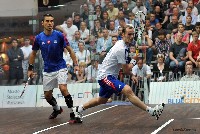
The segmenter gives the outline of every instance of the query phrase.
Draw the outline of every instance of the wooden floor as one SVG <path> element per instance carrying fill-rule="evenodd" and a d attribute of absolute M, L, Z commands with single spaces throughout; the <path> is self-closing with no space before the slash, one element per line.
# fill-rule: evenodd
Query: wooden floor
<path fill-rule="evenodd" d="M 128 105 L 123 106 L 121 105 L 88 116 L 83 118 L 84 123 L 80 124 L 75 124 L 71 125 L 67 123 L 69 116 L 69 112 L 67 108 L 68 107 L 64 107 L 64 112 L 55 119 L 50 121 L 48 118 L 49 114 L 52 112 L 52 108 L 18 108 L 0 109 L 0 134 L 63 134 L 149 134 L 153 132 L 170 120 L 175 119 L 159 131 L 158 130 L 158 134 L 200 134 L 200 106 L 199 104 L 171 104 L 166 106 L 162 115 L 158 121 L 153 117 L 150 116 L 150 115 L 134 106 Z M 89 109 L 83 114 L 85 115 L 107 108 L 112 106 L 110 105 L 102 105 L 97 107 Z M 199 119 L 190 119 L 192 118 L 199 118 Z"/>

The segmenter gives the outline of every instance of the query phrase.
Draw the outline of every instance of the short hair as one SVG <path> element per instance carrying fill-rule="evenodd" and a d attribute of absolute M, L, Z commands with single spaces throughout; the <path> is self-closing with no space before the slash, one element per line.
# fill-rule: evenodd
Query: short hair
<path fill-rule="evenodd" d="M 124 28 L 123 26 L 122 33 L 126 33 L 126 29 L 129 28 L 129 29 L 133 29 L 134 28 L 130 25 L 126 25 Z"/>
<path fill-rule="evenodd" d="M 79 67 L 84 67 L 85 68 L 86 67 L 86 63 L 84 62 L 80 62 L 79 65 Z"/>
<path fill-rule="evenodd" d="M 166 35 L 165 31 L 161 29 L 161 30 L 158 31 L 158 35 L 164 35 L 165 36 Z"/>
<path fill-rule="evenodd" d="M 192 34 L 192 36 L 196 35 L 200 35 L 195 31 L 193 31 Z"/>
<path fill-rule="evenodd" d="M 51 14 L 47 13 L 48 14 L 44 14 L 43 17 L 42 21 L 44 21 L 45 17 L 55 17 Z"/>
<path fill-rule="evenodd" d="M 13 41 L 17 41 L 18 44 L 18 40 L 16 38 L 12 38 L 10 42 L 11 44 Z"/>
<path fill-rule="evenodd" d="M 85 47 L 85 41 L 81 40 L 78 41 L 78 47 L 81 42 Z"/>

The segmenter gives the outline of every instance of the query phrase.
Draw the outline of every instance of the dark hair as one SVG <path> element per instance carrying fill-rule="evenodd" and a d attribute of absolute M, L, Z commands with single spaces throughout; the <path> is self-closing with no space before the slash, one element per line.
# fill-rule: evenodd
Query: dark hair
<path fill-rule="evenodd" d="M 158 31 L 158 35 L 164 35 L 165 36 L 166 35 L 164 29 L 163 31 L 162 29 Z"/>
<path fill-rule="evenodd" d="M 196 22 L 195 27 L 198 26 L 200 26 L 200 22 Z"/>
<path fill-rule="evenodd" d="M 17 41 L 18 44 L 18 40 L 16 38 L 12 38 L 10 42 L 11 44 L 13 41 Z"/>
<path fill-rule="evenodd" d="M 126 33 L 126 30 L 127 28 L 132 29 L 133 27 L 129 25 L 126 25 L 124 28 L 123 26 L 122 33 Z"/>
<path fill-rule="evenodd" d="M 51 14 L 47 14 L 49 13 L 45 14 L 44 13 L 42 21 L 44 21 L 45 17 L 55 17 Z"/>

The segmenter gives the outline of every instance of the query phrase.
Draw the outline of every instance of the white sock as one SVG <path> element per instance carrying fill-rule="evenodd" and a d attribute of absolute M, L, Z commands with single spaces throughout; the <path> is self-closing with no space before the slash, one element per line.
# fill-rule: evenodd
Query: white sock
<path fill-rule="evenodd" d="M 57 110 L 56 111 L 60 110 L 60 106 L 58 106 L 57 103 L 54 107 L 53 105 L 53 109 Z"/>
<path fill-rule="evenodd" d="M 148 106 L 147 105 L 146 111 L 149 112 L 152 108 Z"/>
<path fill-rule="evenodd" d="M 81 105 L 80 107 L 79 105 L 78 112 L 83 112 L 84 110 L 83 105 Z"/>

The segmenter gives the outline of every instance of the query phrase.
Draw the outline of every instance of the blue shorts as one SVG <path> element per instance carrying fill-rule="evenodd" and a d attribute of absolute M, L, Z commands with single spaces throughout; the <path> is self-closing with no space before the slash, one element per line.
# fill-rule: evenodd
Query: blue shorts
<path fill-rule="evenodd" d="M 119 95 L 126 84 L 125 84 L 114 77 L 115 76 L 110 75 L 101 80 L 98 80 L 99 86 L 100 84 L 100 89 L 99 96 L 103 98 L 110 98 L 113 93 L 116 93 L 114 94 Z"/>

